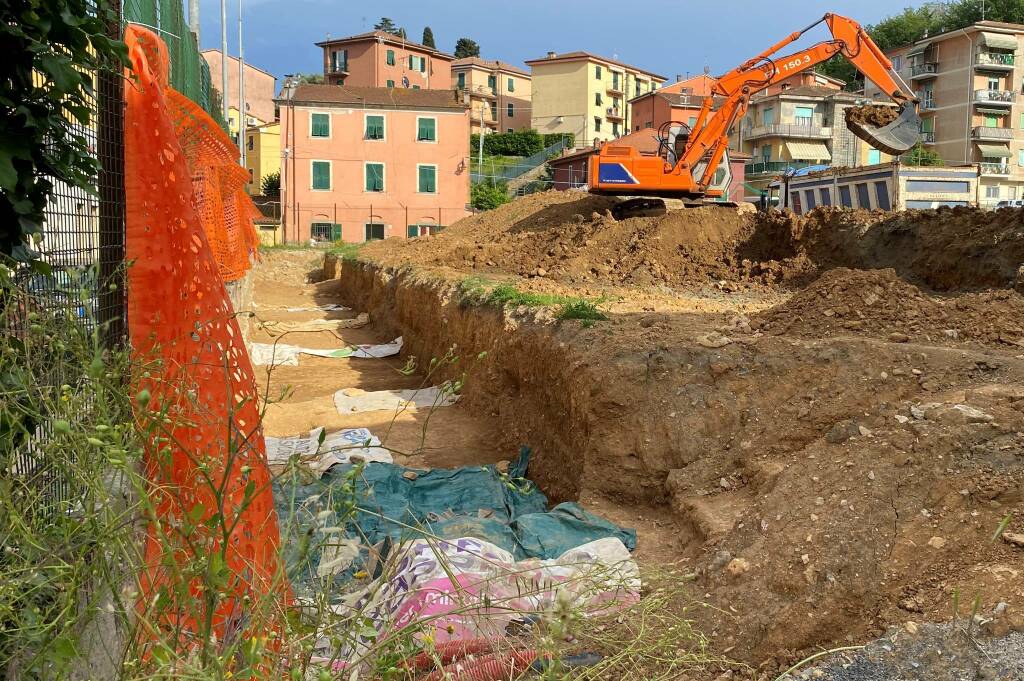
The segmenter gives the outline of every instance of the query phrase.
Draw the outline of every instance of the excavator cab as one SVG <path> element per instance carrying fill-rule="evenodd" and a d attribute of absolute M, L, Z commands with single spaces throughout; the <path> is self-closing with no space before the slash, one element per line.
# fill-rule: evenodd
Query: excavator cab
<path fill-rule="evenodd" d="M 674 167 L 685 151 L 691 132 L 689 125 L 674 121 L 669 121 L 660 126 L 657 136 L 659 143 L 659 155 L 669 164 Z"/>

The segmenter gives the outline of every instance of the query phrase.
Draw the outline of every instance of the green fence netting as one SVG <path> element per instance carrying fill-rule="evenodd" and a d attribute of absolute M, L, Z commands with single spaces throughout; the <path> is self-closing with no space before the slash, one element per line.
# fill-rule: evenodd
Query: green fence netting
<path fill-rule="evenodd" d="M 123 0 L 123 20 L 128 23 L 136 23 L 157 31 L 168 47 L 171 68 L 170 83 L 174 88 L 198 104 L 219 122 L 223 114 L 212 110 L 210 93 L 211 81 L 209 68 L 199 51 L 195 37 L 189 29 L 186 19 L 182 0 Z"/>

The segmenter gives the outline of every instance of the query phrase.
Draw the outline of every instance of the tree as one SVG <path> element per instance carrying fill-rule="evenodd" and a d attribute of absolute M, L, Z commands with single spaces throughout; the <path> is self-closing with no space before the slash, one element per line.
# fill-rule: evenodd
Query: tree
<path fill-rule="evenodd" d="M 396 34 L 399 37 L 403 39 L 407 39 L 407 35 L 405 30 L 403 26 L 402 28 L 399 28 Z"/>
<path fill-rule="evenodd" d="M 398 35 L 400 30 L 394 23 L 392 19 L 387 17 L 382 17 L 378 23 L 374 25 L 374 29 L 376 30 Z"/>
<path fill-rule="evenodd" d="M 322 74 L 312 73 L 307 73 L 305 74 L 298 74 L 298 82 L 301 84 L 324 84 L 324 78 Z"/>
<path fill-rule="evenodd" d="M 424 28 L 421 43 L 426 46 L 431 48 L 436 49 L 436 45 L 432 30 L 429 26 Z"/>
<path fill-rule="evenodd" d="M 945 165 L 938 153 L 925 147 L 920 141 L 913 148 L 902 157 L 903 162 L 908 165 L 919 166 L 940 166 Z"/>
<path fill-rule="evenodd" d="M 490 210 L 510 201 L 507 189 L 507 184 L 503 182 L 496 182 L 492 178 L 484 181 L 473 184 L 471 188 L 471 205 L 478 210 Z"/>
<path fill-rule="evenodd" d="M 280 170 L 263 176 L 261 183 L 261 191 L 264 196 L 276 198 L 280 196 Z"/>
<path fill-rule="evenodd" d="M 463 37 L 458 40 L 455 46 L 454 54 L 455 58 L 459 59 L 469 57 L 480 57 L 480 46 L 472 39 Z"/>

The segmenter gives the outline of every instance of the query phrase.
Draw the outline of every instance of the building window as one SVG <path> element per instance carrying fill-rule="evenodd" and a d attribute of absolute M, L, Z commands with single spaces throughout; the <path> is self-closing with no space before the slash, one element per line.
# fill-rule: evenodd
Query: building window
<path fill-rule="evenodd" d="M 647 121 L 645 124 L 645 128 L 652 128 L 653 126 L 653 122 L 651 121 Z"/>
<path fill-rule="evenodd" d="M 432 194 L 437 192 L 436 179 L 437 181 L 437 168 L 433 165 L 417 165 L 418 181 L 417 189 L 418 193 L 430 193 Z"/>
<path fill-rule="evenodd" d="M 596 132 L 600 132 L 601 130 L 601 125 L 602 121 L 601 117 L 597 116 L 594 120 L 594 131 Z"/>
<path fill-rule="evenodd" d="M 336 50 L 331 52 L 331 70 L 334 72 L 347 72 L 347 50 Z"/>
<path fill-rule="evenodd" d="M 868 151 L 867 164 L 872 165 L 881 163 L 881 151 L 876 149 L 871 149 Z"/>
<path fill-rule="evenodd" d="M 814 108 L 812 107 L 797 106 L 794 110 L 795 125 L 809 127 L 812 125 Z"/>
<path fill-rule="evenodd" d="M 649 91 L 651 92 L 655 91 L 656 87 L 656 83 L 652 81 L 650 84 Z"/>
<path fill-rule="evenodd" d="M 762 114 L 762 125 L 770 125 L 774 123 L 774 109 L 770 107 L 763 109 Z"/>
<path fill-rule="evenodd" d="M 808 212 L 816 207 L 816 199 L 813 190 L 805 190 L 805 195 L 807 208 Z"/>
<path fill-rule="evenodd" d="M 507 128 L 507 132 L 510 133 L 514 132 L 514 129 L 510 127 L 511 128 Z"/>
<path fill-rule="evenodd" d="M 640 96 L 642 93 L 642 81 L 636 79 L 635 84 L 635 96 Z"/>
<path fill-rule="evenodd" d="M 986 198 L 995 199 L 999 198 L 999 185 L 989 185 L 985 187 L 986 191 Z"/>
<path fill-rule="evenodd" d="M 858 207 L 864 209 L 869 209 L 871 208 L 870 204 L 869 191 L 867 183 L 858 183 L 855 185 L 858 198 Z"/>
<path fill-rule="evenodd" d="M 329 191 L 331 188 L 331 161 L 311 161 L 311 177 L 312 175 L 311 189 L 316 190 Z"/>
<path fill-rule="evenodd" d="M 792 204 L 791 207 L 793 211 L 797 214 L 802 214 L 800 195 L 799 191 L 792 191 L 790 195 Z"/>
<path fill-rule="evenodd" d="M 365 120 L 365 139 L 370 140 L 381 140 L 385 139 L 385 120 L 383 115 L 366 115 Z"/>
<path fill-rule="evenodd" d="M 254 137 L 250 134 L 247 139 L 247 149 L 250 151 L 254 150 Z"/>
<path fill-rule="evenodd" d="M 457 74 L 457 85 L 458 89 L 465 90 L 465 80 L 466 76 L 465 72 L 461 72 Z"/>
<path fill-rule="evenodd" d="M 691 131 L 695 125 L 697 120 L 697 116 L 689 116 L 688 121 L 687 125 L 691 128 Z"/>
<path fill-rule="evenodd" d="M 432 142 L 437 141 L 436 118 L 421 117 L 417 119 L 417 141 L 428 141 Z"/>
<path fill-rule="evenodd" d="M 595 78 L 599 80 L 602 79 L 602 69 L 601 65 L 595 65 Z"/>
<path fill-rule="evenodd" d="M 1020 125 L 1021 129 L 1024 129 L 1024 112 L 1021 112 L 1020 117 Z"/>
<path fill-rule="evenodd" d="M 830 189 L 826 188 L 821 188 L 819 191 L 820 205 L 825 206 L 832 206 L 831 194 Z"/>
<path fill-rule="evenodd" d="M 396 65 L 395 53 L 393 49 L 388 49 L 386 53 L 386 61 L 387 65 L 392 66 Z"/>
<path fill-rule="evenodd" d="M 364 241 L 378 240 L 383 240 L 385 237 L 385 225 L 382 223 L 366 223 L 365 226 Z"/>
<path fill-rule="evenodd" d="M 508 103 L 507 106 L 507 116 L 509 117 L 513 117 L 514 115 L 514 104 L 512 103 Z"/>
<path fill-rule="evenodd" d="M 902 68 L 902 56 L 893 56 L 891 60 L 893 66 L 893 70 L 899 72 Z"/>
<path fill-rule="evenodd" d="M 330 115 L 325 113 L 311 113 L 311 136 L 321 138 L 330 138 Z"/>
<path fill-rule="evenodd" d="M 389 88 L 394 88 L 395 86 L 395 81 L 390 79 L 386 81 L 386 87 Z"/>
<path fill-rule="evenodd" d="M 991 91 L 996 91 L 1001 89 L 1000 78 L 996 76 L 990 76 L 988 79 L 988 89 Z"/>
<path fill-rule="evenodd" d="M 1018 166 L 1024 167 L 1024 149 L 1022 149 L 1018 151 Z"/>
<path fill-rule="evenodd" d="M 841 206 L 849 208 L 852 208 L 852 201 L 850 187 L 849 185 L 844 185 L 839 187 L 840 201 Z"/>
<path fill-rule="evenodd" d="M 442 231 L 445 227 L 429 223 L 427 224 L 411 224 L 407 226 L 407 236 L 410 238 L 415 238 L 420 236 L 433 235 Z"/>
<path fill-rule="evenodd" d="M 997 116 L 993 115 L 985 115 L 985 128 L 994 128 L 998 127 L 999 122 Z"/>
<path fill-rule="evenodd" d="M 619 92 L 620 86 L 620 82 L 619 73 L 612 71 L 612 89 Z"/>
<path fill-rule="evenodd" d="M 497 105 L 495 102 L 491 102 L 489 106 L 491 119 L 497 121 Z"/>
<path fill-rule="evenodd" d="M 619 123 L 612 121 L 612 133 L 613 137 L 618 138 L 620 135 L 620 130 Z"/>
<path fill-rule="evenodd" d="M 877 204 L 877 208 L 884 210 L 890 210 L 891 208 L 889 197 L 888 184 L 884 181 L 875 182 L 875 188 Z"/>
<path fill-rule="evenodd" d="M 603 103 L 602 95 L 598 92 L 599 93 L 595 93 L 595 105 L 600 107 Z"/>
<path fill-rule="evenodd" d="M 367 162 L 365 165 L 365 191 L 370 192 L 384 192 L 384 163 L 377 163 Z"/>
<path fill-rule="evenodd" d="M 496 76 L 492 75 L 488 75 L 488 87 L 492 94 L 497 94 L 497 84 Z"/>
<path fill-rule="evenodd" d="M 511 93 L 515 91 L 514 83 L 514 79 L 512 77 L 508 77 L 507 80 L 507 91 Z"/>
<path fill-rule="evenodd" d="M 335 227 L 334 223 L 324 222 L 315 222 L 311 224 L 311 238 L 316 241 L 321 242 L 326 242 L 340 239 L 334 239 Z M 338 231 L 340 231 L 340 225 L 337 225 Z"/>

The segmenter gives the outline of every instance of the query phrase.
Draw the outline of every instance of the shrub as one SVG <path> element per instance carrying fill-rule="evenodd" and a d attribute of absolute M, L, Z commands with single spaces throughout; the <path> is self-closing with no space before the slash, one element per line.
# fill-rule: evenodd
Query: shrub
<path fill-rule="evenodd" d="M 565 148 L 575 148 L 575 134 L 570 132 L 568 133 L 551 133 L 543 135 L 543 146 L 546 148 L 560 141 L 564 138 L 566 140 L 566 144 Z"/>
<path fill-rule="evenodd" d="M 507 189 L 507 184 L 503 182 L 496 182 L 492 179 L 472 185 L 471 191 L 471 203 L 472 207 L 478 210 L 488 210 L 493 209 L 510 201 Z"/>
<path fill-rule="evenodd" d="M 534 130 L 526 130 L 517 132 L 488 134 L 484 136 L 484 154 L 491 156 L 530 156 L 543 150 L 545 146 L 543 137 Z M 479 135 L 474 133 L 471 137 L 471 149 L 475 151 L 479 149 Z"/>

